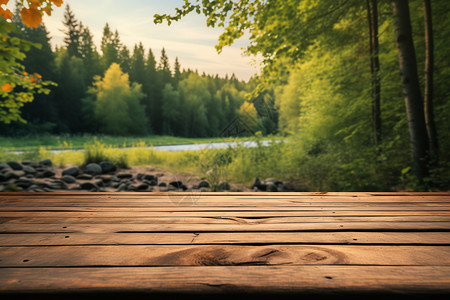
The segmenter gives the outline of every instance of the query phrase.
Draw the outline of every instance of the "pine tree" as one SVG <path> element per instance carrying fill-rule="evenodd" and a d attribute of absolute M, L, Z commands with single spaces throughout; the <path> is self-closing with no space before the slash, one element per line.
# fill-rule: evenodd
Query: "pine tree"
<path fill-rule="evenodd" d="M 77 57 L 81 57 L 80 49 L 81 47 L 81 41 L 82 27 L 80 22 L 76 19 L 74 14 L 71 10 L 69 5 L 67 3 L 66 9 L 64 14 L 64 18 L 63 23 L 66 29 L 63 32 L 65 33 L 64 42 L 66 46 L 68 53 L 69 57 L 73 56 Z"/>
<path fill-rule="evenodd" d="M 141 84 L 145 84 L 146 80 L 145 59 L 144 60 L 145 54 L 145 50 L 142 43 L 138 43 L 140 44 L 134 46 L 133 54 L 131 58 L 130 80 Z"/>
<path fill-rule="evenodd" d="M 130 74 L 131 70 L 132 61 L 130 56 L 130 52 L 128 48 L 124 45 L 121 49 L 119 53 L 119 64 L 124 73 L 126 73 Z"/>
<path fill-rule="evenodd" d="M 85 67 L 86 73 L 86 80 L 85 78 L 86 85 L 90 85 L 92 82 L 95 75 L 100 75 L 102 70 L 100 62 L 100 56 L 93 41 L 93 36 L 90 31 L 88 27 L 83 27 L 81 37 L 81 42 L 80 53 Z"/>
<path fill-rule="evenodd" d="M 160 59 L 158 66 L 158 72 L 160 73 L 161 81 L 162 79 L 162 84 L 164 87 L 166 83 L 171 83 L 171 73 L 169 61 L 167 54 L 164 48 L 162 48 Z"/>
<path fill-rule="evenodd" d="M 161 127 L 159 122 L 161 121 L 161 92 L 162 94 L 160 79 L 157 72 L 156 67 L 156 62 L 155 57 L 151 49 L 149 49 L 148 54 L 146 58 L 145 69 L 145 82 L 143 85 L 143 92 L 147 95 L 142 100 L 145 105 L 146 109 L 146 115 L 149 116 L 151 122 L 150 126 L 151 130 L 159 133 Z"/>
<path fill-rule="evenodd" d="M 174 64 L 174 68 L 173 85 L 176 90 L 178 87 L 179 82 L 181 79 L 181 66 L 179 62 L 178 57 L 176 57 Z"/>
<path fill-rule="evenodd" d="M 104 70 L 108 69 L 112 63 L 120 63 L 119 53 L 121 48 L 120 36 L 117 30 L 113 33 L 110 28 L 107 22 L 104 28 L 101 42 L 102 60 Z"/>

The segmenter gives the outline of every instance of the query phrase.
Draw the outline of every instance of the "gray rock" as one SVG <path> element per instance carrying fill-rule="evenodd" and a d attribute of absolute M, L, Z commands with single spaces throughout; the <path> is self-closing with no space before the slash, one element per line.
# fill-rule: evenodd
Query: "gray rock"
<path fill-rule="evenodd" d="M 90 163 L 85 167 L 84 172 L 85 173 L 92 175 L 97 175 L 102 174 L 102 169 L 100 165 L 95 163 Z"/>
<path fill-rule="evenodd" d="M 14 185 L 19 186 L 17 187 L 21 187 L 25 189 L 29 187 L 34 184 L 34 181 L 29 179 L 21 178 L 23 179 L 19 179 L 15 181 Z"/>
<path fill-rule="evenodd" d="M 151 186 L 156 186 L 158 185 L 158 181 L 157 178 L 153 180 L 144 180 L 144 184 L 145 183 Z"/>
<path fill-rule="evenodd" d="M 68 189 L 68 187 L 66 183 L 64 181 L 60 180 L 54 180 L 49 184 L 47 186 L 57 190 L 64 190 Z"/>
<path fill-rule="evenodd" d="M 11 169 L 11 167 L 6 163 L 0 162 L 0 171 L 7 169 Z"/>
<path fill-rule="evenodd" d="M 75 178 L 82 180 L 90 180 L 94 177 L 92 175 L 86 174 L 81 174 L 79 175 Z"/>
<path fill-rule="evenodd" d="M 181 181 L 173 181 L 169 183 L 169 186 L 172 186 L 176 188 L 181 188 L 183 184 L 182 183 Z"/>
<path fill-rule="evenodd" d="M 225 182 L 221 182 L 218 187 L 220 191 L 221 190 L 230 190 L 230 186 L 229 183 Z"/>
<path fill-rule="evenodd" d="M 278 190 L 277 185 L 276 185 L 272 183 L 268 184 L 267 183 L 266 190 L 268 192 L 278 192 Z"/>
<path fill-rule="evenodd" d="M 150 181 L 154 181 L 158 182 L 158 177 L 155 176 L 150 174 L 144 174 L 142 178 L 142 179 Z"/>
<path fill-rule="evenodd" d="M 144 183 L 142 184 L 141 184 L 136 187 L 136 191 L 146 191 L 149 187 L 150 186 Z"/>
<path fill-rule="evenodd" d="M 69 175 L 65 175 L 63 176 L 62 176 L 61 180 L 67 183 L 72 184 L 70 183 L 75 183 L 76 181 L 76 180 L 73 176 Z"/>
<path fill-rule="evenodd" d="M 49 159 L 45 159 L 41 161 L 40 160 L 39 164 L 44 166 L 51 167 L 53 165 L 51 160 Z"/>
<path fill-rule="evenodd" d="M 86 190 L 92 191 L 93 190 L 98 190 L 98 186 L 94 183 L 90 182 L 83 182 L 85 183 L 81 183 L 80 186 L 81 189 Z"/>
<path fill-rule="evenodd" d="M 67 169 L 66 169 L 62 171 L 62 172 L 63 177 L 65 175 L 69 175 L 75 177 L 79 175 L 80 171 L 78 167 L 72 167 Z"/>
<path fill-rule="evenodd" d="M 130 179 L 134 176 L 130 173 L 119 173 L 121 174 L 117 174 L 116 177 L 120 179 Z"/>
<path fill-rule="evenodd" d="M 103 183 L 107 184 L 105 183 L 110 183 L 112 181 L 112 177 L 107 175 L 103 176 L 98 177 L 103 181 Z"/>
<path fill-rule="evenodd" d="M 41 176 L 44 178 L 49 178 L 55 176 L 55 172 L 51 170 L 45 170 L 45 171 L 41 173 Z"/>
<path fill-rule="evenodd" d="M 11 171 L 13 172 L 9 172 L 11 173 L 10 178 L 18 179 L 19 178 L 26 175 L 24 171 Z"/>
<path fill-rule="evenodd" d="M 261 190 L 265 191 L 266 189 L 266 185 L 263 185 L 259 179 L 257 178 L 256 177 L 251 187 L 251 189 L 255 190 L 255 188 L 259 190 Z"/>
<path fill-rule="evenodd" d="M 22 164 L 18 163 L 20 162 L 12 161 L 7 162 L 7 164 L 14 170 L 22 170 L 23 168 Z"/>
<path fill-rule="evenodd" d="M 4 173 L 0 173 L 0 182 L 4 182 L 9 180 L 10 179 L 12 175 L 11 176 L 11 172 L 2 172 Z"/>
<path fill-rule="evenodd" d="M 119 184 L 118 189 L 119 193 L 121 191 L 127 191 L 128 189 L 128 185 L 130 184 L 126 183 L 122 183 L 120 184 Z"/>
<path fill-rule="evenodd" d="M 274 184 L 275 185 L 278 187 L 278 186 L 283 184 L 283 182 L 272 178 L 268 179 L 267 179 L 263 181 L 263 184 L 266 185 Z"/>
<path fill-rule="evenodd" d="M 210 186 L 210 184 L 206 181 L 201 181 L 198 186 L 198 188 L 209 188 Z"/>
<path fill-rule="evenodd" d="M 117 168 L 116 167 L 114 164 L 108 161 L 103 161 L 99 164 L 102 170 L 102 173 L 108 173 L 116 171 Z"/>
<path fill-rule="evenodd" d="M 33 174 L 33 175 L 37 173 L 37 171 L 32 167 L 28 165 L 24 165 L 26 166 L 23 166 L 23 171 L 27 174 Z"/>

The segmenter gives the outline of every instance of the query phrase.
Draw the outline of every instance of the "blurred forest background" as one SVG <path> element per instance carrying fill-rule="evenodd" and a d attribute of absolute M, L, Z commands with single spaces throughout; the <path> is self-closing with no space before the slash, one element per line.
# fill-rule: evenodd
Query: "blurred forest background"
<path fill-rule="evenodd" d="M 132 50 L 121 44 L 120 30 L 105 24 L 100 49 L 95 47 L 91 33 L 66 5 L 64 23 L 64 47 L 53 47 L 44 23 L 35 28 L 24 26 L 17 12 L 11 20 L 18 29 L 11 36 L 42 45 L 39 49 L 31 46 L 22 62 L 28 74 L 36 73 L 57 85 L 49 87 L 50 93 L 35 94 L 35 99 L 21 108 L 20 118 L 0 124 L 1 135 L 18 138 L 49 134 L 134 136 L 163 135 L 195 138 L 233 136 L 225 132 L 233 122 L 240 121 L 240 135 L 277 140 L 268 146 L 215 150 L 206 157 L 193 153 L 189 159 L 193 165 L 199 160 L 210 167 L 214 164 L 228 180 L 249 183 L 254 178 L 277 178 L 295 183 L 299 190 L 328 190 L 339 191 L 448 190 L 450 182 L 450 60 L 450 0 L 432 0 L 432 49 L 427 31 L 426 11 L 423 0 L 403 1 L 408 2 L 419 84 L 422 96 L 433 104 L 428 109 L 436 131 L 428 138 L 435 144 L 427 146 L 426 171 L 418 175 L 411 160 L 412 150 L 401 72 L 392 1 L 326 1 L 290 1 L 260 2 L 239 1 L 228 7 L 217 4 L 185 6 L 176 16 L 155 16 L 157 21 L 173 20 L 195 10 L 206 15 L 209 26 L 225 21 L 220 17 L 239 6 L 241 19 L 231 18 L 223 36 L 219 38 L 219 49 L 239 38 L 242 31 L 251 30 L 251 43 L 245 51 L 249 54 L 263 54 L 262 74 L 244 82 L 232 75 L 225 77 L 182 68 L 182 60 L 167 57 L 165 50 L 147 49 L 138 41 Z M 429 53 L 431 48 L 434 54 L 432 95 L 429 99 Z"/>

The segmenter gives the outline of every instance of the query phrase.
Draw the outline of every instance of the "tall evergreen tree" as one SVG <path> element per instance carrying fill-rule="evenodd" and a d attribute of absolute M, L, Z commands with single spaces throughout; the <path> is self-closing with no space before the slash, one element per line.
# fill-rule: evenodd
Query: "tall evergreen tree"
<path fill-rule="evenodd" d="M 77 57 L 81 57 L 80 49 L 81 47 L 81 41 L 82 28 L 80 22 L 76 19 L 74 14 L 70 8 L 70 7 L 67 3 L 66 9 L 64 14 L 64 18 L 63 23 L 65 27 L 64 34 L 65 32 L 64 42 L 66 46 L 69 57 L 73 56 Z"/>
<path fill-rule="evenodd" d="M 131 58 L 131 62 L 130 79 L 132 82 L 136 82 L 141 84 L 145 84 L 146 82 L 145 57 L 145 50 L 142 43 L 138 43 L 140 44 L 134 46 L 133 54 Z"/>
<path fill-rule="evenodd" d="M 95 75 L 100 75 L 102 71 L 100 60 L 100 56 L 93 41 L 93 36 L 90 31 L 88 27 L 83 26 L 82 29 L 81 38 L 80 53 L 85 67 L 86 73 L 86 79 L 85 81 L 87 85 L 91 84 Z"/>
<path fill-rule="evenodd" d="M 121 49 L 119 53 L 119 64 L 124 73 L 126 73 L 130 74 L 131 70 L 131 66 L 132 64 L 130 52 L 128 48 L 124 45 Z"/>
<path fill-rule="evenodd" d="M 181 80 L 181 65 L 180 65 L 178 57 L 175 58 L 174 66 L 173 85 L 175 89 L 177 89 L 179 81 Z"/>
<path fill-rule="evenodd" d="M 73 133 L 78 133 L 84 131 L 84 125 L 82 122 L 82 104 L 81 99 L 85 97 L 87 86 L 85 82 L 86 75 L 83 60 L 74 56 L 69 56 L 67 49 L 61 48 L 57 54 L 56 62 L 57 68 L 57 80 L 58 86 L 55 93 L 55 96 L 58 100 L 58 112 L 62 122 L 62 126 L 60 128 L 60 132 Z"/>
<path fill-rule="evenodd" d="M 158 65 L 158 70 L 160 74 L 163 86 L 167 83 L 171 83 L 171 73 L 169 61 L 167 54 L 164 48 L 162 48 L 160 59 Z"/>
<path fill-rule="evenodd" d="M 147 95 L 142 100 L 146 108 L 146 113 L 149 117 L 151 122 L 150 126 L 153 131 L 160 130 L 161 127 L 159 122 L 161 121 L 161 105 L 162 91 L 161 86 L 160 79 L 157 72 L 157 65 L 155 57 L 151 49 L 150 48 L 146 57 L 145 70 L 145 82 L 143 85 L 143 92 Z"/>
<path fill-rule="evenodd" d="M 104 70 L 108 69 L 112 63 L 120 63 L 119 54 L 121 48 L 121 44 L 119 34 L 117 30 L 113 33 L 110 28 L 107 22 L 104 28 L 101 42 L 102 60 Z"/>

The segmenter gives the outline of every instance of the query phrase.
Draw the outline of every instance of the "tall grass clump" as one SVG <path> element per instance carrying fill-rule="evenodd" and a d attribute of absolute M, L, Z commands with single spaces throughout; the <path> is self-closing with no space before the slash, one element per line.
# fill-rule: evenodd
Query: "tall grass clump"
<path fill-rule="evenodd" d="M 121 149 L 117 148 L 113 148 L 112 146 L 107 146 L 96 139 L 94 139 L 94 143 L 90 144 L 84 144 L 84 158 L 83 165 L 86 165 L 90 163 L 99 163 L 103 161 L 109 161 L 113 163 L 120 168 L 126 168 L 129 166 L 127 153 Z"/>

